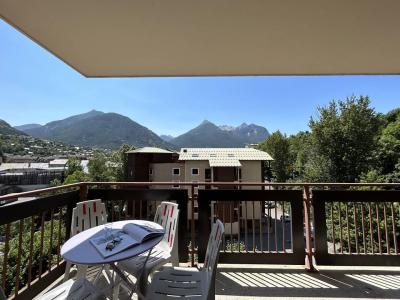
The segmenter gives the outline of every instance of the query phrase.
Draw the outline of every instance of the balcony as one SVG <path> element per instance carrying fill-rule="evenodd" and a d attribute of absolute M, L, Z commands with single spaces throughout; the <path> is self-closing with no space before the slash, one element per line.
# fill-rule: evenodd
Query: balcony
<path fill-rule="evenodd" d="M 282 298 L 294 297 L 375 298 L 395 298 L 399 296 L 400 270 L 399 248 L 400 230 L 399 184 L 311 184 L 215 183 L 219 188 L 205 189 L 212 183 L 199 183 L 199 193 L 192 198 L 188 196 L 194 187 L 194 183 L 180 183 L 181 189 L 170 189 L 171 182 L 133 183 L 75 183 L 74 184 L 0 197 L 0 246 L 0 284 L 11 299 L 30 299 L 59 282 L 65 270 L 65 263 L 60 255 L 60 248 L 69 235 L 72 209 L 77 202 L 88 199 L 101 199 L 106 203 L 109 221 L 128 219 L 152 219 L 158 202 L 167 200 L 178 202 L 181 212 L 179 220 L 179 257 L 182 266 L 202 264 L 212 220 L 220 218 L 225 224 L 226 231 L 220 255 L 215 285 L 216 299 L 238 299 L 263 297 Z M 198 211 L 198 218 L 194 218 L 194 210 Z M 128 297 L 122 293 L 120 299 Z M 232 184 L 239 189 L 231 189 Z"/>

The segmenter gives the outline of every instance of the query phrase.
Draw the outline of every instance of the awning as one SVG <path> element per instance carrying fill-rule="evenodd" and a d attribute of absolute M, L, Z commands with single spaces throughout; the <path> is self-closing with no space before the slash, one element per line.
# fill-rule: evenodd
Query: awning
<path fill-rule="evenodd" d="M 129 0 L 109 1 L 87 0 L 0 0 L 0 17 L 38 43 L 82 74 L 89 77 L 147 76 L 196 76 L 243 75 L 362 74 L 400 74 L 400 1 L 396 0 L 211 0 Z"/>
<path fill-rule="evenodd" d="M 209 159 L 209 163 L 210 167 L 240 167 L 242 166 L 239 160 L 235 159 Z"/>

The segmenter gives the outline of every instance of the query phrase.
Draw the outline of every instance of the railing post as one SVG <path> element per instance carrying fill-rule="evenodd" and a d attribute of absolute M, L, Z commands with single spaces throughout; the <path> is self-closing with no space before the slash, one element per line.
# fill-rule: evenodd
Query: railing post
<path fill-rule="evenodd" d="M 198 203 L 198 229 L 199 233 L 198 242 L 198 262 L 203 264 L 205 257 L 209 237 L 211 230 L 211 215 L 210 206 L 211 200 L 200 196 L 202 191 L 199 191 L 198 198 L 197 197 Z"/>
<path fill-rule="evenodd" d="M 314 268 L 313 261 L 312 245 L 311 238 L 311 223 L 310 225 L 311 215 L 310 217 L 311 206 L 310 191 L 309 186 L 304 186 L 303 196 L 304 210 L 305 227 L 306 241 L 306 249 L 305 266 L 306 270 L 311 272 L 317 270 Z"/>
<path fill-rule="evenodd" d="M 88 187 L 86 183 L 82 183 L 80 184 L 80 188 L 79 192 L 80 191 L 79 195 L 80 199 L 80 202 L 86 201 L 87 199 L 88 191 Z"/>
<path fill-rule="evenodd" d="M 179 261 L 187 263 L 188 259 L 187 231 L 186 229 L 188 217 L 187 212 L 188 214 L 188 201 L 189 201 L 187 193 L 186 193 L 185 197 L 181 197 L 177 200 L 178 206 L 180 211 L 178 221 L 178 251 Z"/>
<path fill-rule="evenodd" d="M 194 186 L 195 185 L 191 184 L 191 194 L 190 198 L 191 204 L 191 213 L 190 211 L 191 221 L 190 225 L 191 233 L 191 259 L 190 263 L 192 268 L 195 264 L 195 218 L 194 220 L 195 212 L 194 214 L 195 207 L 194 190 Z"/>

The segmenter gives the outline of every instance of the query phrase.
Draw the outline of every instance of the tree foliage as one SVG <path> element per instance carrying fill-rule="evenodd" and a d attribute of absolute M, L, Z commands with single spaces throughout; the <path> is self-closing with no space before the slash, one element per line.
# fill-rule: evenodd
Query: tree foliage
<path fill-rule="evenodd" d="M 304 132 L 302 131 L 297 134 L 289 136 L 287 139 L 289 144 L 290 155 L 289 159 L 290 163 L 291 177 L 294 178 L 304 178 L 308 161 L 311 154 L 311 136 L 310 132 Z"/>
<path fill-rule="evenodd" d="M 67 177 L 78 171 L 83 171 L 83 167 L 81 165 L 81 160 L 75 157 L 72 157 L 68 159 L 66 166 L 65 176 Z"/>
<path fill-rule="evenodd" d="M 259 149 L 266 151 L 276 160 L 272 163 L 274 175 L 278 181 L 289 180 L 296 181 L 327 182 L 354 182 L 358 181 L 399 182 L 400 164 L 400 108 L 395 109 L 385 115 L 379 114 L 371 107 L 369 98 L 363 96 L 353 97 L 344 100 L 332 101 L 326 106 L 317 108 L 317 116 L 311 119 L 309 123 L 310 131 L 302 132 L 287 137 L 279 132 L 275 133 L 269 138 L 260 144 Z"/>
<path fill-rule="evenodd" d="M 59 226 L 58 214 L 54 214 L 53 223 L 49 220 L 44 222 L 43 239 L 43 246 L 41 243 L 42 239 L 41 234 L 41 223 L 38 217 L 35 221 L 33 238 L 31 241 L 31 223 L 30 218 L 23 220 L 22 243 L 20 257 L 20 288 L 27 284 L 29 273 L 29 261 L 31 258 L 31 274 L 33 279 L 38 275 L 41 262 L 41 269 L 43 273 L 49 269 L 49 265 L 54 266 L 58 259 L 62 259 L 58 255 L 58 244 L 62 244 L 65 240 L 65 220 L 61 219 L 61 226 Z M 10 236 L 12 237 L 9 242 L 9 249 L 7 255 L 7 270 L 5 291 L 7 295 L 11 295 L 15 287 L 15 278 L 17 275 L 17 262 L 19 254 L 19 222 L 14 222 L 10 228 Z M 0 251 L 0 256 L 4 255 L 4 245 Z M 0 274 L 2 274 L 3 264 L 0 264 Z M 32 242 L 32 256 L 29 250 Z M 0 226 L 2 232 L 5 226 Z M 57 234 L 60 227 L 60 235 Z M 2 256 L 0 261 L 3 261 Z M 42 252 L 42 258 L 40 258 Z M 63 215 L 65 216 L 65 211 Z"/>
<path fill-rule="evenodd" d="M 272 171 L 274 176 L 278 182 L 284 182 L 289 178 L 290 172 L 289 168 L 290 164 L 289 158 L 290 154 L 289 147 L 289 143 L 285 135 L 283 135 L 280 131 L 276 131 L 269 136 L 264 142 L 259 145 L 259 149 L 268 152 L 272 156 L 274 160 L 272 163 Z"/>
<path fill-rule="evenodd" d="M 326 168 L 327 174 L 330 179 L 336 182 L 354 182 L 363 172 L 367 172 L 372 162 L 373 152 L 376 147 L 377 137 L 380 126 L 380 119 L 374 109 L 370 107 L 370 101 L 368 97 L 359 96 L 361 97 L 351 97 L 344 101 L 333 101 L 326 107 L 319 107 L 317 120 L 312 118 L 309 124 L 312 134 L 315 155 L 320 157 L 327 163 Z"/>
<path fill-rule="evenodd" d="M 85 172 L 81 164 L 80 158 L 70 158 L 67 163 L 66 177 L 63 183 L 66 184 L 88 181 L 93 181 L 97 182 L 104 181 L 111 181 L 113 182 L 124 181 L 126 177 L 126 173 L 127 157 L 126 152 L 133 149 L 133 147 L 129 145 L 123 145 L 116 151 L 109 155 L 99 151 L 95 152 L 93 156 L 89 161 L 88 166 L 88 172 Z M 57 185 L 58 181 L 53 183 Z"/>
<path fill-rule="evenodd" d="M 99 152 L 95 152 L 93 158 L 89 160 L 88 167 L 89 175 L 91 180 L 94 181 L 109 181 L 110 177 L 109 176 L 109 171 L 107 165 L 107 156 L 103 153 Z"/>
<path fill-rule="evenodd" d="M 126 180 L 127 176 L 127 162 L 128 164 L 127 156 L 126 152 L 127 152 L 134 149 L 132 146 L 128 145 L 122 145 L 119 150 L 115 151 L 112 155 L 111 154 L 109 167 L 110 169 L 110 175 L 114 182 L 115 181 L 122 181 Z"/>
<path fill-rule="evenodd" d="M 400 158 L 400 118 L 390 123 L 383 130 L 378 141 L 377 154 L 377 166 L 383 174 L 387 174 L 393 172 L 399 162 Z"/>

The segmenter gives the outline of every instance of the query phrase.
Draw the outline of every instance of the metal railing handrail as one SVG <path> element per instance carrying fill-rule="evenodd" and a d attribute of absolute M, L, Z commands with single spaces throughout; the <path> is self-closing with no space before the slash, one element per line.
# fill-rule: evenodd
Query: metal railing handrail
<path fill-rule="evenodd" d="M 297 183 L 287 182 L 194 182 L 179 182 L 179 186 L 188 186 L 186 187 L 198 186 L 251 186 L 292 187 L 351 187 L 400 187 L 400 183 L 376 183 L 378 182 L 370 183 L 329 183 L 301 182 Z M 15 198 L 33 196 L 51 192 L 59 191 L 71 188 L 78 188 L 92 186 L 108 186 L 131 187 L 156 186 L 154 185 L 162 186 L 175 185 L 177 182 L 79 182 L 76 183 L 52 187 L 30 191 L 10 194 L 0 196 L 0 202 L 6 202 L 9 200 L 14 200 Z"/>

